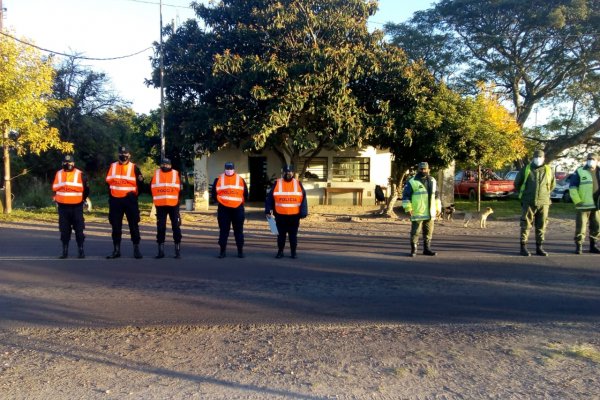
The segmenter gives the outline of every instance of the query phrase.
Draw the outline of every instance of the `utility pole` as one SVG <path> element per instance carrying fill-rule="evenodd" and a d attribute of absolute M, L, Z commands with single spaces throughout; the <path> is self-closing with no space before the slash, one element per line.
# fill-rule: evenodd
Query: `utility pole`
<path fill-rule="evenodd" d="M 0 129 L 2 129 L 3 139 L 3 150 L 4 172 L 4 192 L 5 200 L 3 213 L 8 214 L 12 212 L 12 197 L 10 173 L 10 160 L 9 145 L 8 141 L 9 137 L 9 128 L 8 121 L 2 121 L 0 124 Z M 4 8 L 1 0 L 0 1 L 0 32 L 3 32 L 3 22 L 5 9 Z M 0 40 L 5 40 L 5 37 L 0 37 Z"/>
<path fill-rule="evenodd" d="M 160 105 L 161 112 L 160 121 L 160 131 L 161 153 L 161 163 L 165 156 L 165 121 L 164 98 L 164 64 L 163 59 L 164 57 L 162 32 L 163 28 L 162 15 L 162 0 L 160 0 L 159 4 L 160 10 L 160 51 L 159 55 L 160 59 Z"/>

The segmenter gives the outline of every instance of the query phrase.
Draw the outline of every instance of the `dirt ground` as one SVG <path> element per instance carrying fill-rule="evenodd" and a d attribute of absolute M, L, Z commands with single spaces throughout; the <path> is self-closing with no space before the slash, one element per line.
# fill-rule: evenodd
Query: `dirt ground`
<path fill-rule="evenodd" d="M 512 323 L 502 322 L 455 324 L 385 323 L 189 326 L 129 326 L 117 328 L 54 328 L 35 327 L 0 330 L 0 399 L 273 399 L 277 398 L 302 399 L 587 399 L 600 398 L 600 321 L 580 323 L 551 322 L 541 323 Z M 301 230 L 351 232 L 357 235 L 380 235 L 386 232 L 408 231 L 410 222 L 377 216 L 377 207 L 313 207 Z M 457 220 L 452 222 L 442 221 L 436 225 L 436 236 L 449 233 L 477 237 L 482 231 L 475 223 L 466 228 Z M 486 234 L 517 237 L 518 220 L 496 220 L 491 218 Z M 200 223 L 214 223 L 214 214 L 201 213 L 185 217 Z M 552 229 L 574 229 L 572 220 L 551 220 Z M 248 220 L 248 227 L 265 223 L 257 216 Z M 353 222 L 361 222 L 361 230 L 353 230 Z"/>

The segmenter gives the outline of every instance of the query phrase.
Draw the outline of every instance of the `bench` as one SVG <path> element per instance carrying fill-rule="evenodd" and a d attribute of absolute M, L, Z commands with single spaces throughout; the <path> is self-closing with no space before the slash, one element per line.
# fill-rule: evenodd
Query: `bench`
<path fill-rule="evenodd" d="M 330 195 L 334 193 L 357 193 L 357 205 L 362 206 L 363 194 L 364 188 L 336 187 L 325 187 L 324 190 L 324 205 L 330 205 L 331 196 Z"/>

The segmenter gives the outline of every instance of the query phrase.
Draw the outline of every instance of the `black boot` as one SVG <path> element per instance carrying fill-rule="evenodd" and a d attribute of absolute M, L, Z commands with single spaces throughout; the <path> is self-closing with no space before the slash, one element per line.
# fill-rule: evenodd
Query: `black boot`
<path fill-rule="evenodd" d="M 223 246 L 220 247 L 220 252 L 218 256 L 218 258 L 220 258 L 221 259 L 226 257 L 226 248 Z"/>
<path fill-rule="evenodd" d="M 107 256 L 106 258 L 109 259 L 113 259 L 118 258 L 121 256 L 120 249 L 120 243 L 114 243 L 113 246 L 113 252 L 112 254 Z"/>
<path fill-rule="evenodd" d="M 294 259 L 298 258 L 297 253 L 297 247 L 295 244 L 294 246 L 290 246 L 290 255 L 292 259 Z"/>
<path fill-rule="evenodd" d="M 437 255 L 437 252 L 431 250 L 429 242 L 425 242 L 424 245 L 424 249 L 423 254 L 429 256 L 433 256 Z"/>
<path fill-rule="evenodd" d="M 84 248 L 83 244 L 79 245 L 78 246 L 78 258 L 83 259 L 81 258 L 85 258 Z"/>
<path fill-rule="evenodd" d="M 164 250 L 164 243 L 158 243 L 158 252 L 156 256 L 155 257 L 156 259 L 160 259 L 165 257 Z"/>
<path fill-rule="evenodd" d="M 528 251 L 526 243 L 522 242 L 520 246 L 520 254 L 523 256 L 530 256 L 530 252 Z"/>
<path fill-rule="evenodd" d="M 181 248 L 181 244 L 178 242 L 176 242 L 175 245 L 175 257 L 173 257 L 177 259 L 181 258 L 181 252 L 180 254 Z"/>
<path fill-rule="evenodd" d="M 244 251 L 243 253 L 243 248 L 242 246 L 238 246 L 238 250 L 237 254 L 238 258 L 245 258 Z"/>
<path fill-rule="evenodd" d="M 283 250 L 280 249 L 280 251 L 279 249 L 275 257 L 276 258 L 278 259 L 283 258 L 284 254 L 283 255 Z"/>
<path fill-rule="evenodd" d="M 576 241 L 575 245 L 576 244 L 575 254 L 582 254 L 582 243 L 577 243 Z"/>
<path fill-rule="evenodd" d="M 544 250 L 542 246 L 542 243 L 537 243 L 536 246 L 536 255 L 543 256 L 548 256 L 548 253 L 545 251 Z"/>
<path fill-rule="evenodd" d="M 62 252 L 61 256 L 58 257 L 61 259 L 66 259 L 68 256 L 68 244 L 63 244 L 62 247 Z"/>
<path fill-rule="evenodd" d="M 134 258 L 138 259 L 142 259 L 143 257 L 139 248 L 139 244 L 134 244 Z"/>
<path fill-rule="evenodd" d="M 412 243 L 412 241 L 410 245 L 411 247 L 411 251 L 410 256 L 412 257 L 416 257 L 417 255 L 417 243 Z"/>
<path fill-rule="evenodd" d="M 600 249 L 597 247 L 596 242 L 595 240 L 591 239 L 590 240 L 590 253 L 594 253 L 596 254 L 600 253 Z"/>

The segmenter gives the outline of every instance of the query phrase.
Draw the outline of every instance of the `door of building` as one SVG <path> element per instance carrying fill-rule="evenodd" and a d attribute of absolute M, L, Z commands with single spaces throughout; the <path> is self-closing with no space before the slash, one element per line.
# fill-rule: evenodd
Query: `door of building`
<path fill-rule="evenodd" d="M 266 192 L 268 188 L 267 163 L 266 157 L 260 156 L 250 156 L 248 161 L 250 177 L 249 188 L 249 201 L 254 202 L 265 202 Z"/>

